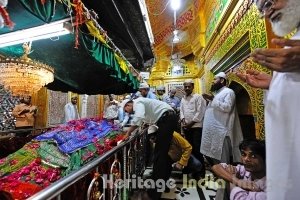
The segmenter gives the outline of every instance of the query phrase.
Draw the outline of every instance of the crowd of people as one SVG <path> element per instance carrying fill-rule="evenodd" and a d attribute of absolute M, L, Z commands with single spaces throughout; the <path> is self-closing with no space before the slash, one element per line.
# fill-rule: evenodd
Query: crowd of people
<path fill-rule="evenodd" d="M 211 94 L 198 94 L 194 92 L 194 82 L 190 79 L 185 80 L 183 84 L 184 95 L 181 100 L 177 97 L 175 100 L 176 91 L 175 87 L 170 89 L 169 94 L 165 94 L 165 88 L 161 86 L 157 87 L 158 98 L 154 98 L 153 94 L 147 83 L 142 83 L 139 92 L 140 96 L 136 95 L 132 98 L 126 99 L 120 104 L 125 112 L 131 115 L 132 119 L 129 128 L 126 133 L 129 138 L 133 131 L 144 124 L 148 125 L 152 131 L 149 141 L 155 134 L 155 146 L 152 158 L 153 166 L 152 179 L 155 181 L 159 179 L 167 181 L 170 177 L 172 166 L 183 171 L 185 173 L 190 173 L 194 179 L 199 180 L 205 177 L 205 157 L 211 165 L 223 163 L 232 163 L 232 161 L 240 161 L 241 156 L 238 147 L 243 138 L 237 115 L 235 104 L 235 95 L 233 91 L 226 86 L 227 78 L 225 72 L 220 72 L 215 77 L 211 90 Z M 147 194 L 149 199 L 159 199 L 162 194 L 154 189 L 150 189 Z M 180 122 L 180 133 L 176 132 L 176 124 Z M 175 115 L 177 111 L 180 115 Z M 152 130 L 155 125 L 155 131 Z M 177 156 L 173 155 L 175 151 Z"/>
<path fill-rule="evenodd" d="M 229 189 L 229 199 L 269 199 L 274 200 L 297 199 L 297 190 L 300 177 L 299 173 L 294 173 L 291 169 L 300 167 L 300 154 L 296 144 L 300 139 L 297 133 L 299 128 L 297 109 L 297 102 L 299 98 L 300 78 L 299 70 L 300 56 L 300 5 L 298 0 L 256 0 L 255 3 L 261 15 L 270 21 L 274 33 L 281 37 L 286 36 L 296 30 L 291 39 L 273 39 L 272 43 L 283 48 L 256 49 L 251 56 L 253 61 L 272 70 L 272 75 L 253 70 L 236 73 L 239 78 L 251 86 L 265 90 L 265 116 L 266 148 L 263 142 L 255 140 L 247 141 L 242 138 L 234 104 L 235 100 L 235 95 L 233 91 L 226 87 L 226 75 L 222 73 L 215 76 L 212 89 L 213 94 L 192 95 L 193 85 L 190 80 L 184 83 L 185 94 L 180 105 L 180 117 L 183 134 L 188 133 L 185 137 L 188 141 L 191 133 L 198 128 L 198 138 L 192 138 L 191 145 L 198 158 L 202 155 L 213 165 L 212 169 L 215 173 L 231 183 Z M 207 106 L 204 114 L 198 109 L 198 120 L 193 119 L 197 114 L 192 115 L 189 113 L 201 107 L 202 98 L 206 99 Z M 139 120 L 144 117 L 151 118 L 150 122 L 160 119 L 158 112 L 154 119 L 152 114 L 144 112 L 142 116 L 138 116 Z M 229 163 L 241 159 L 243 166 L 233 166 Z M 134 100 L 131 104 L 131 112 L 136 110 Z M 153 174 L 159 173 L 160 169 L 153 167 Z M 156 150 L 159 154 L 167 154 L 166 151 L 160 152 Z M 186 100 L 191 102 L 185 107 Z M 168 166 L 167 159 L 164 166 Z M 153 200 L 157 198 L 150 195 Z M 169 131 L 163 134 L 171 134 Z M 189 112 L 185 113 L 187 108 Z M 159 148 L 158 144 L 155 148 Z"/>

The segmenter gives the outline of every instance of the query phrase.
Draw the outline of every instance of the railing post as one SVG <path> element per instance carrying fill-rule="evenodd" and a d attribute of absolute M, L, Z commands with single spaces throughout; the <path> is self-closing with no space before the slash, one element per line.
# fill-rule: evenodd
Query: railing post
<path fill-rule="evenodd" d="M 128 193 L 127 190 L 129 186 L 129 185 L 126 184 L 128 183 L 127 178 L 130 178 L 128 177 L 127 176 L 127 149 L 126 151 L 127 147 L 128 146 L 124 146 L 123 151 L 123 179 L 124 183 L 123 192 L 123 200 L 129 199 L 125 197 L 128 197 Z"/>

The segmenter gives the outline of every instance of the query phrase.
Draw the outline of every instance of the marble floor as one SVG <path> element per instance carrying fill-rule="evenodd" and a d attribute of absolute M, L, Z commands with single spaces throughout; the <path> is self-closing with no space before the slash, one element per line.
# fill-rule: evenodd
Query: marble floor
<path fill-rule="evenodd" d="M 204 179 L 197 180 L 193 179 L 187 175 L 183 175 L 182 173 L 177 171 L 173 171 L 171 176 L 175 181 L 175 187 L 170 189 L 171 190 L 162 194 L 161 199 L 166 200 L 170 199 L 175 200 L 215 200 L 216 190 L 218 187 L 218 182 L 210 171 L 206 171 L 206 175 Z M 152 169 L 146 169 L 144 175 L 144 179 L 150 176 Z M 136 195 L 136 197 L 130 199 L 145 199 Z"/>

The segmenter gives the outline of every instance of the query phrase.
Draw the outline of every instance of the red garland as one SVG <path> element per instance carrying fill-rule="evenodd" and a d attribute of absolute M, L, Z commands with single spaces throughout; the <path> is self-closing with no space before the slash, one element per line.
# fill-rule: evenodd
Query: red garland
<path fill-rule="evenodd" d="M 79 38 L 78 40 L 79 34 L 79 25 L 83 23 L 84 22 L 83 17 L 83 9 L 81 0 L 73 0 L 73 2 L 75 5 L 75 28 L 76 26 L 75 31 L 75 48 L 77 49 L 79 45 Z"/>
<path fill-rule="evenodd" d="M 15 25 L 11 20 L 8 13 L 5 9 L 4 7 L 0 6 L 0 15 L 3 17 L 5 25 L 9 27 L 11 29 L 13 29 L 14 25 Z"/>

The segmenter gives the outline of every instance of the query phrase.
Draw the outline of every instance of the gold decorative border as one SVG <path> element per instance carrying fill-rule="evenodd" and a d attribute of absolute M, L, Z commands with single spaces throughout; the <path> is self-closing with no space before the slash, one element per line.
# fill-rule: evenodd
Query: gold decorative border
<path fill-rule="evenodd" d="M 250 0 L 244 0 L 243 4 L 242 4 L 234 18 L 231 22 L 230 24 L 222 34 L 221 35 L 220 33 L 221 37 L 218 41 L 218 42 L 210 52 L 205 58 L 206 64 L 209 62 L 216 53 L 221 45 L 227 40 L 229 36 L 236 27 L 240 22 L 244 15 L 246 14 L 250 7 L 252 3 L 252 1 Z"/>
<path fill-rule="evenodd" d="M 256 138 L 260 139 L 264 139 L 265 138 L 264 119 L 264 110 L 263 99 L 264 93 L 263 95 L 263 90 L 254 88 L 245 83 L 241 80 L 233 73 L 228 73 L 229 84 L 232 82 L 236 82 L 242 86 L 248 92 L 251 102 L 252 106 L 252 110 L 255 122 L 256 136 Z M 262 71 L 262 67 L 249 59 L 245 61 L 239 66 L 238 66 L 235 72 L 243 72 L 247 70 L 247 69 L 251 69 L 255 70 Z"/>

